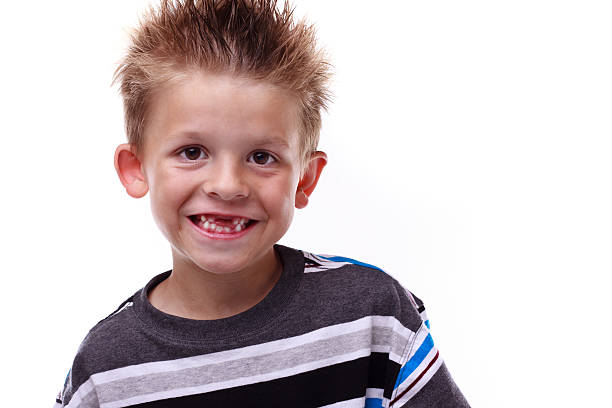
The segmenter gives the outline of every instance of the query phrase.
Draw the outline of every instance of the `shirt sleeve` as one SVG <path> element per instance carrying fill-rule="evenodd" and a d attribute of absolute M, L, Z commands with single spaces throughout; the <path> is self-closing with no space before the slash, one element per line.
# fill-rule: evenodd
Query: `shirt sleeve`
<path fill-rule="evenodd" d="M 402 355 L 400 363 L 401 367 L 395 379 L 392 395 L 389 404 L 389 408 L 469 408 L 469 405 L 450 375 L 434 342 L 430 332 L 430 326 L 423 302 L 403 287 L 398 287 L 397 291 L 400 297 L 405 297 L 401 303 L 409 304 L 412 309 L 411 313 L 418 313 L 422 323 Z"/>
<path fill-rule="evenodd" d="M 80 354 L 78 352 L 73 365 L 66 378 L 64 385 L 56 398 L 53 408 L 99 408 L 100 404 L 91 378 L 87 378 L 84 382 L 77 379 L 74 374 L 75 370 L 78 372 L 84 370 L 80 370 L 79 358 Z"/>

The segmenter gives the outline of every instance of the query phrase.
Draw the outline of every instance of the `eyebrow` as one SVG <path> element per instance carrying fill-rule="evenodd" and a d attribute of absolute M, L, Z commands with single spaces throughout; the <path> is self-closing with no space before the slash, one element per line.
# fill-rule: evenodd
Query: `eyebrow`
<path fill-rule="evenodd" d="M 290 147 L 286 140 L 279 138 L 273 137 L 269 137 L 271 138 L 262 138 L 258 140 L 253 140 L 253 144 L 259 145 L 270 146 L 269 145 L 282 147 L 286 148 Z"/>
<path fill-rule="evenodd" d="M 290 147 L 289 143 L 285 139 L 275 136 L 265 136 L 261 137 L 256 137 L 251 140 L 249 140 L 249 144 L 260 146 L 276 146 L 289 149 Z M 169 135 L 170 139 L 174 141 L 178 139 L 189 139 L 195 141 L 200 141 L 207 136 L 201 132 L 193 131 L 180 131 Z"/>

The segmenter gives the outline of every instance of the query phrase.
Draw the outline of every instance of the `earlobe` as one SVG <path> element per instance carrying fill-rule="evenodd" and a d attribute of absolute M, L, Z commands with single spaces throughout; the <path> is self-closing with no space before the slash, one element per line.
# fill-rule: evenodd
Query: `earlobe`
<path fill-rule="evenodd" d="M 142 198 L 148 191 L 148 186 L 142 170 L 141 162 L 134 152 L 133 147 L 129 144 L 120 144 L 115 151 L 114 162 L 115 168 L 122 184 L 125 188 L 127 193 L 134 198 Z"/>
<path fill-rule="evenodd" d="M 299 209 L 306 207 L 310 196 L 314 190 L 316 186 L 323 169 L 327 163 L 327 155 L 321 151 L 317 151 L 312 154 L 306 167 L 306 169 L 298 185 L 295 198 L 295 207 Z"/>

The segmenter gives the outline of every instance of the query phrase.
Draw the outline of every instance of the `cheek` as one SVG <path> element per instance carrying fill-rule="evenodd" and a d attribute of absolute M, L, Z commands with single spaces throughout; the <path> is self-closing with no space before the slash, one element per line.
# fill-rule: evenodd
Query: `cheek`
<path fill-rule="evenodd" d="M 282 186 L 278 186 L 276 190 L 275 200 L 273 204 L 276 205 L 276 210 L 281 218 L 282 217 L 285 223 L 290 224 L 294 213 L 295 205 L 295 193 L 296 183 L 289 181 L 285 181 Z"/>
<path fill-rule="evenodd" d="M 279 212 L 286 223 L 290 223 L 292 219 L 294 212 L 294 200 L 293 200 L 285 199 L 287 200 L 283 200 L 283 203 L 282 208 L 279 209 Z"/>
<path fill-rule="evenodd" d="M 267 210 L 267 212 L 276 217 L 291 217 L 293 213 L 294 200 L 296 187 L 291 179 L 283 177 L 277 179 L 273 178 L 269 178 L 262 180 L 257 180 L 255 190 L 259 200 Z"/>
<path fill-rule="evenodd" d="M 150 190 L 151 208 L 154 216 L 158 224 L 168 222 L 176 217 L 185 198 L 191 190 L 191 186 L 185 184 L 185 178 L 173 177 L 172 173 L 168 172 L 161 172 L 156 174 L 152 184 L 150 186 Z M 161 224 L 159 228 L 163 228 Z"/>

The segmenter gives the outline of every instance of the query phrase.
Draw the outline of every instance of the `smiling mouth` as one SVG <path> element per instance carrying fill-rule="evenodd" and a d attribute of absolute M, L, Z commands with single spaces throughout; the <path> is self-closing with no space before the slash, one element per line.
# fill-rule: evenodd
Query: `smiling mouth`
<path fill-rule="evenodd" d="M 245 230 L 257 222 L 258 221 L 242 217 L 218 215 L 206 214 L 200 214 L 189 216 L 190 221 L 201 229 L 207 232 L 217 234 L 234 234 Z"/>

